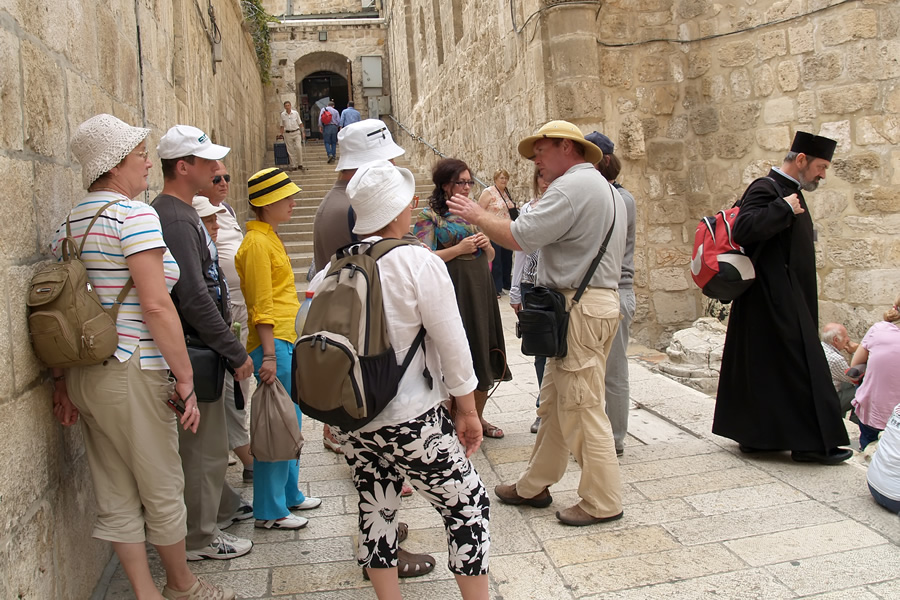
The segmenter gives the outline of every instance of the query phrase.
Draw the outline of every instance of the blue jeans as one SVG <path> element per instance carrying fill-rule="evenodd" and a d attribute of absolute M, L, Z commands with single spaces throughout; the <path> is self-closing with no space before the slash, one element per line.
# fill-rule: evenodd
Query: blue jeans
<path fill-rule="evenodd" d="M 336 157 L 336 152 L 337 142 L 338 126 L 333 124 L 328 124 L 323 127 L 323 138 L 326 152 L 329 157 Z"/>
<path fill-rule="evenodd" d="M 889 498 L 885 496 L 876 490 L 870 485 L 868 485 L 868 489 L 875 500 L 879 504 L 893 513 L 900 514 L 900 501 Z"/>
<path fill-rule="evenodd" d="M 546 357 L 534 357 L 534 364 L 539 390 L 542 384 L 546 361 Z M 525 294 L 534 288 L 534 284 L 524 283 L 520 283 L 520 291 L 522 302 L 524 303 Z M 536 401 L 536 407 L 540 407 L 540 393 L 539 391 Z"/>
<path fill-rule="evenodd" d="M 262 462 L 254 459 L 254 477 L 253 481 L 254 499 L 254 515 L 256 519 L 269 520 L 279 519 L 290 515 L 290 506 L 295 506 L 305 501 L 305 495 L 299 489 L 299 460 L 268 462 Z M 286 341 L 275 338 L 275 350 L 277 362 L 276 376 L 290 395 L 292 387 L 291 368 L 293 345 Z M 262 363 L 263 350 L 260 345 L 249 354 L 253 361 L 256 377 L 259 384 L 259 369 Z M 295 404 L 298 423 L 302 424 L 302 414 Z"/>
<path fill-rule="evenodd" d="M 864 450 L 867 445 L 877 440 L 882 430 L 874 428 L 859 422 L 858 426 L 860 430 L 860 435 L 859 440 L 860 450 Z"/>

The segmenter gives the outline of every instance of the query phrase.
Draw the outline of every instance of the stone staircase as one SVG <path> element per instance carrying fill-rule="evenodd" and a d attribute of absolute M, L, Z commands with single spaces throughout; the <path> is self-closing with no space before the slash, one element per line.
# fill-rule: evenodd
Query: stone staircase
<path fill-rule="evenodd" d="M 293 181 L 303 189 L 296 198 L 296 204 L 291 221 L 279 226 L 279 232 L 291 260 L 297 285 L 305 287 L 306 275 L 313 258 L 313 225 L 315 214 L 321 201 L 337 180 L 336 162 L 328 165 L 324 145 L 319 139 L 308 143 L 304 148 L 304 171 L 288 171 Z M 416 194 L 420 197 L 419 208 L 413 211 L 413 223 L 422 207 L 424 207 L 433 187 L 430 179 L 430 175 L 413 171 L 416 179 Z M 395 160 L 397 165 L 409 168 L 408 164 L 401 157 Z M 269 160 L 273 163 L 273 154 L 269 151 Z"/>

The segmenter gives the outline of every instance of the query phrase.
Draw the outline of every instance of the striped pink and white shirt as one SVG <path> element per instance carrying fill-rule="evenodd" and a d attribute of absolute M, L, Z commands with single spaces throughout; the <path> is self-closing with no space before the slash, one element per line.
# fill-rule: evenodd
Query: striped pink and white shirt
<path fill-rule="evenodd" d="M 143 251 L 160 248 L 165 248 L 163 260 L 165 280 L 169 293 L 181 274 L 177 263 L 165 245 L 157 212 L 150 205 L 138 200 L 132 200 L 113 192 L 103 191 L 89 193 L 70 213 L 72 236 L 79 246 L 92 218 L 103 205 L 113 200 L 121 200 L 106 209 L 89 232 L 81 257 L 86 267 L 88 275 L 104 306 L 110 308 L 130 276 L 125 258 Z M 121 362 L 128 361 L 139 344 L 141 368 L 145 370 L 169 369 L 144 320 L 136 288 L 132 288 L 121 305 L 117 319 L 119 342 L 115 357 Z M 57 231 L 50 248 L 55 257 L 61 260 L 61 243 L 66 234 L 66 227 L 64 222 Z"/>

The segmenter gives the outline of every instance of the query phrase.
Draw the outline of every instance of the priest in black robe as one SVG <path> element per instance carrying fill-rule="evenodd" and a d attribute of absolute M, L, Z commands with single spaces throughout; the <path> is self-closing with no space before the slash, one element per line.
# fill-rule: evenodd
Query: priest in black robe
<path fill-rule="evenodd" d="M 798 131 L 783 164 L 749 185 L 739 204 L 741 210 L 734 224 L 733 237 L 755 261 L 756 282 L 732 304 L 717 391 L 713 433 L 738 441 L 742 453 L 790 450 L 795 461 L 836 464 L 852 456 L 852 451 L 838 447 L 849 443 L 840 410 L 840 404 L 818 336 L 818 314 L 813 222 L 802 192 L 815 190 L 830 164 L 837 143 L 833 140 Z"/>

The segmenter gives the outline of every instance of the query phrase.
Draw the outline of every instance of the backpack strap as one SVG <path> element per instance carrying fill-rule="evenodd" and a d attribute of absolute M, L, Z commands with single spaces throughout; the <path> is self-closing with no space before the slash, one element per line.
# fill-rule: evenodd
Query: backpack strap
<path fill-rule="evenodd" d="M 370 245 L 366 251 L 376 262 L 390 251 L 402 246 L 414 245 L 416 242 L 404 239 L 382 239 Z M 401 377 L 406 371 L 420 345 L 425 353 L 424 339 L 426 334 L 426 329 L 422 325 L 407 353 L 401 366 Z M 423 375 L 427 382 L 430 389 L 433 389 L 433 378 L 426 364 Z"/>
<path fill-rule="evenodd" d="M 595 271 L 601 261 L 607 250 L 607 246 L 611 238 L 615 225 L 616 213 L 617 211 L 615 201 L 615 197 L 612 193 L 612 185 L 608 184 L 610 187 L 612 201 L 614 210 L 612 222 L 600 247 L 598 253 L 592 262 L 573 298 L 573 304 L 578 303 Z"/>
<path fill-rule="evenodd" d="M 70 218 L 72 213 L 67 217 L 66 224 L 66 236 L 63 241 L 61 250 L 64 260 L 68 260 L 71 258 L 80 258 L 89 233 L 94 225 L 102 215 L 105 210 L 111 206 L 120 202 L 120 199 L 116 199 L 107 203 L 99 209 L 90 222 L 84 233 L 80 244 L 76 248 L 74 239 L 72 236 Z M 105 309 L 110 315 L 114 323 L 116 322 L 119 309 L 124 300 L 133 287 L 134 283 L 133 278 L 129 277 L 113 304 L 109 309 Z M 67 245 L 71 245 L 71 249 L 67 249 Z M 68 252 L 75 251 L 74 255 Z"/>

